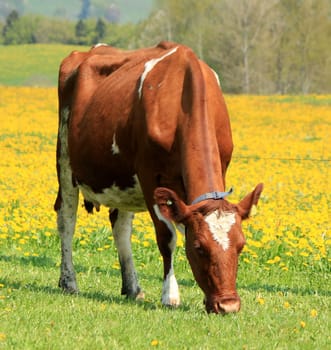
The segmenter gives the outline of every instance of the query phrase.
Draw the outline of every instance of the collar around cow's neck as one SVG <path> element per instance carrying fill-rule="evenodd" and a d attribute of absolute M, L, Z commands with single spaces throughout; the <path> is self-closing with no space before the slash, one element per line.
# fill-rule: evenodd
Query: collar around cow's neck
<path fill-rule="evenodd" d="M 193 201 L 191 204 L 196 204 L 202 201 L 210 199 L 218 200 L 219 199 L 223 199 L 227 196 L 231 194 L 233 192 L 233 188 L 230 188 L 230 190 L 225 192 L 213 191 L 215 192 L 209 192 L 201 195 L 195 199 Z"/>

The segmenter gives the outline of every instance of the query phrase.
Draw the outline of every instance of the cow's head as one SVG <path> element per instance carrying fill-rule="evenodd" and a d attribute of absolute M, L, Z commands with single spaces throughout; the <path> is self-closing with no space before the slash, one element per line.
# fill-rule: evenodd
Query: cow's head
<path fill-rule="evenodd" d="M 236 279 L 238 263 L 238 257 L 245 244 L 245 238 L 242 231 L 241 222 L 249 216 L 252 206 L 257 204 L 264 185 L 260 184 L 237 205 L 232 204 L 225 200 L 208 200 L 192 205 L 186 205 L 173 190 L 165 188 L 157 188 L 154 193 L 156 202 L 162 215 L 166 219 L 185 225 L 185 241 L 186 253 L 195 278 L 205 295 L 204 300 L 207 312 L 221 313 L 238 312 L 240 308 L 240 299 L 236 290 Z"/>

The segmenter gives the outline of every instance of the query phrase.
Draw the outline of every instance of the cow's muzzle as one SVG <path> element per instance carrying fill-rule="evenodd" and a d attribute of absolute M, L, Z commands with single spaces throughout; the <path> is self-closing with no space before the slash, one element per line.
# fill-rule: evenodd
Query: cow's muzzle
<path fill-rule="evenodd" d="M 239 312 L 241 304 L 240 299 L 238 296 L 233 296 L 229 297 L 225 297 L 221 298 L 218 300 L 209 301 L 205 299 L 204 302 L 206 309 L 207 312 L 210 313 L 222 314 L 224 315 L 230 313 L 234 313 Z"/>

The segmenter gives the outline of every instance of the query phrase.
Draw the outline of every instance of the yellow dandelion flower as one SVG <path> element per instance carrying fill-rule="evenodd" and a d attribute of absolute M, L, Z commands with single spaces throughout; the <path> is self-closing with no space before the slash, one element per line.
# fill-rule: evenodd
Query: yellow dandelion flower
<path fill-rule="evenodd" d="M 316 309 L 312 309 L 310 313 L 310 315 L 312 318 L 316 318 L 318 314 L 317 310 Z"/>
<path fill-rule="evenodd" d="M 273 264 L 277 263 L 282 259 L 278 256 L 276 256 L 272 259 L 270 259 L 266 262 L 269 264 Z"/>
<path fill-rule="evenodd" d="M 289 308 L 291 306 L 289 302 L 285 301 L 287 302 L 284 302 L 284 308 Z"/>
<path fill-rule="evenodd" d="M 120 268 L 120 266 L 118 262 L 115 262 L 112 266 L 113 269 L 119 270 Z"/>
<path fill-rule="evenodd" d="M 310 255 L 306 252 L 302 252 L 301 251 L 300 256 L 307 257 Z"/>
<path fill-rule="evenodd" d="M 265 299 L 261 297 L 258 297 L 257 299 L 257 303 L 261 304 L 259 305 L 264 305 L 265 303 Z"/>
<path fill-rule="evenodd" d="M 255 216 L 257 213 L 257 207 L 258 206 L 254 205 L 251 207 L 250 216 Z"/>
<path fill-rule="evenodd" d="M 159 341 L 155 339 L 154 338 L 151 342 L 151 346 L 158 346 L 159 345 Z"/>
<path fill-rule="evenodd" d="M 303 321 L 301 321 L 300 324 L 301 328 L 305 328 L 306 327 L 306 323 Z"/>
<path fill-rule="evenodd" d="M 314 261 L 320 261 L 321 259 L 321 258 L 320 254 L 315 254 L 314 257 Z"/>

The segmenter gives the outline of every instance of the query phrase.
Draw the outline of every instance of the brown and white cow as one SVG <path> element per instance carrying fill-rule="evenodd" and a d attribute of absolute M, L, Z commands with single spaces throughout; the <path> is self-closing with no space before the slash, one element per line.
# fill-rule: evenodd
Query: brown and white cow
<path fill-rule="evenodd" d="M 237 312 L 240 308 L 240 299 L 236 291 L 236 278 L 239 255 L 245 243 L 240 222 L 249 216 L 250 208 L 257 203 L 263 187 L 261 183 L 238 204 L 231 204 L 225 198 L 225 173 L 231 157 L 233 147 L 228 114 L 216 74 L 187 47 L 175 43 L 163 42 L 155 47 L 133 51 L 123 51 L 107 46 L 97 46 L 86 52 L 74 52 L 62 61 L 59 74 L 59 125 L 57 149 L 57 166 L 59 190 L 55 206 L 62 251 L 61 272 L 59 286 L 69 292 L 77 292 L 77 287 L 72 258 L 72 242 L 75 226 L 79 189 L 84 196 L 86 209 L 90 211 L 102 205 L 110 208 L 110 218 L 122 272 L 122 294 L 135 298 L 142 295 L 132 258 L 131 237 L 133 213 L 148 209 L 155 226 L 157 241 L 164 265 L 162 296 L 162 304 L 176 306 L 180 304 L 180 298 L 173 265 L 173 255 L 176 244 L 176 232 L 173 222 L 184 229 L 186 253 L 195 278 L 205 295 L 205 305 L 208 312 L 222 313 Z"/>

